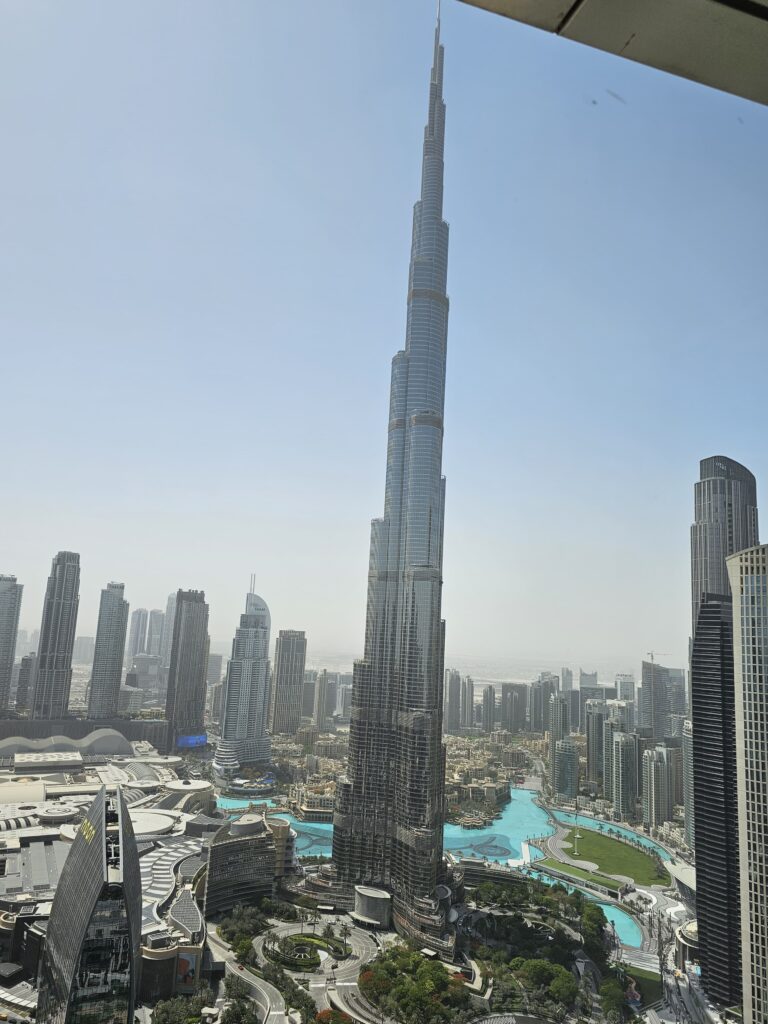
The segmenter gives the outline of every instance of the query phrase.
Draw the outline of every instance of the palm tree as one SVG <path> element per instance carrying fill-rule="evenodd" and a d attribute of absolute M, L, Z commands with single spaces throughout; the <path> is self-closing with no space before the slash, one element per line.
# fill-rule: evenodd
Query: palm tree
<path fill-rule="evenodd" d="M 347 939 L 351 934 L 351 928 L 346 922 L 342 924 L 340 930 L 340 934 L 344 942 L 344 947 L 345 955 L 347 955 Z"/>
<path fill-rule="evenodd" d="M 316 926 L 319 919 L 319 913 L 316 907 L 311 911 L 311 916 L 313 931 L 313 935 L 315 934 Z"/>

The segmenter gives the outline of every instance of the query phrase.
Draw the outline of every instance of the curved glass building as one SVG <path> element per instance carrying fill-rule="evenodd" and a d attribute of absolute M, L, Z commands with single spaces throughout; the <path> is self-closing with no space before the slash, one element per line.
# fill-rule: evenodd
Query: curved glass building
<path fill-rule="evenodd" d="M 82 823 L 62 871 L 53 904 L 40 971 L 37 1019 L 48 1024 L 133 1024 L 141 930 L 141 883 L 138 853 L 127 805 L 121 792 L 109 799 L 103 787 Z"/>
<path fill-rule="evenodd" d="M 444 754 L 441 740 L 444 632 L 441 618 L 444 500 L 442 458 L 448 303 L 446 292 L 448 227 L 442 217 L 445 108 L 442 95 L 443 57 L 438 19 L 430 84 L 428 120 L 424 136 L 421 195 L 414 208 L 405 347 L 392 362 L 384 515 L 372 523 L 364 658 L 354 665 L 348 776 L 339 782 L 334 824 L 333 858 L 339 883 L 350 889 L 358 883 L 388 888 L 393 894 L 394 922 L 401 931 L 442 933 L 435 893 L 442 877 Z"/>

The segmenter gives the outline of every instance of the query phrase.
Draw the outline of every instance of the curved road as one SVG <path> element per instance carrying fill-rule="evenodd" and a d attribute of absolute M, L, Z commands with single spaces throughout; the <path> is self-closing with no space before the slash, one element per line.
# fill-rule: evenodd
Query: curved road
<path fill-rule="evenodd" d="M 362 967 L 378 955 L 379 946 L 372 933 L 350 924 L 350 934 L 347 940 L 351 952 L 347 959 L 338 961 L 338 968 L 332 969 L 331 964 L 335 962 L 329 957 L 316 972 L 290 972 L 290 976 L 299 983 L 304 979 L 309 983 L 309 991 L 319 1010 L 338 1007 L 357 1020 L 372 1024 L 373 1019 L 358 990 L 357 980 Z M 311 924 L 296 922 L 281 922 L 274 925 L 272 931 L 277 937 L 300 933 L 313 933 Z M 329 923 L 335 924 L 337 920 L 350 922 L 345 918 L 334 913 L 319 916 L 315 932 L 321 938 L 323 928 Z M 261 964 L 265 961 L 264 946 L 264 935 L 255 937 L 253 946 Z M 381 1016 L 378 1011 L 375 1018 L 376 1024 L 380 1024 Z"/>
<path fill-rule="evenodd" d="M 214 924 L 209 924 L 208 929 L 207 941 L 215 956 L 225 962 L 225 975 L 232 975 L 240 978 L 248 984 L 251 990 L 252 997 L 264 1015 L 264 1024 L 289 1024 L 284 999 L 278 989 L 264 980 L 253 975 L 249 970 L 238 965 L 231 948 L 219 939 Z"/>

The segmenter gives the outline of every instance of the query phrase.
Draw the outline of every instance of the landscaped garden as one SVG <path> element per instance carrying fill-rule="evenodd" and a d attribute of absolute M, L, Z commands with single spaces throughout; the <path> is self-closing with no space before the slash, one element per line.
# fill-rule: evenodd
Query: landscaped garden
<path fill-rule="evenodd" d="M 283 936 L 278 938 L 272 933 L 268 933 L 265 940 L 264 951 L 266 956 L 290 970 L 299 971 L 314 971 L 322 962 L 322 953 L 337 960 L 346 958 L 350 952 L 345 939 L 336 938 L 333 932 L 332 926 L 328 926 L 322 936 L 302 932 Z"/>
<path fill-rule="evenodd" d="M 618 893 L 620 885 L 616 880 L 605 875 L 589 871 L 551 858 L 536 860 L 535 865 L 536 869 L 544 869 L 551 868 L 575 879 L 589 882 L 606 888 L 614 895 Z"/>
<path fill-rule="evenodd" d="M 362 971 L 359 980 L 360 990 L 367 1000 L 397 1021 L 425 1024 L 465 1024 L 477 1016 L 477 1010 L 471 1007 L 469 994 L 461 978 L 451 974 L 441 962 L 425 959 L 421 953 L 402 945 L 398 945 L 381 954 Z"/>
<path fill-rule="evenodd" d="M 584 860 L 596 864 L 599 872 L 611 875 L 620 875 L 632 878 L 637 885 L 669 885 L 671 880 L 669 874 L 660 860 L 644 850 L 594 830 L 586 829 L 569 829 L 563 844 L 571 843 L 570 848 L 565 847 L 569 856 L 576 860 Z M 566 865 L 558 865 L 560 870 L 571 871 L 570 867 Z M 576 841 L 577 831 L 579 836 Z"/>

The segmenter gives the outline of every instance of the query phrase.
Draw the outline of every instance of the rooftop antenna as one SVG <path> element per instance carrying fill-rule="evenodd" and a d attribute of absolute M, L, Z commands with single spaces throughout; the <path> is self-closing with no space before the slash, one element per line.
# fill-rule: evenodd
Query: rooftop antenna
<path fill-rule="evenodd" d="M 250 584 L 249 593 L 255 593 L 255 584 L 256 574 L 252 573 L 250 576 Z"/>

